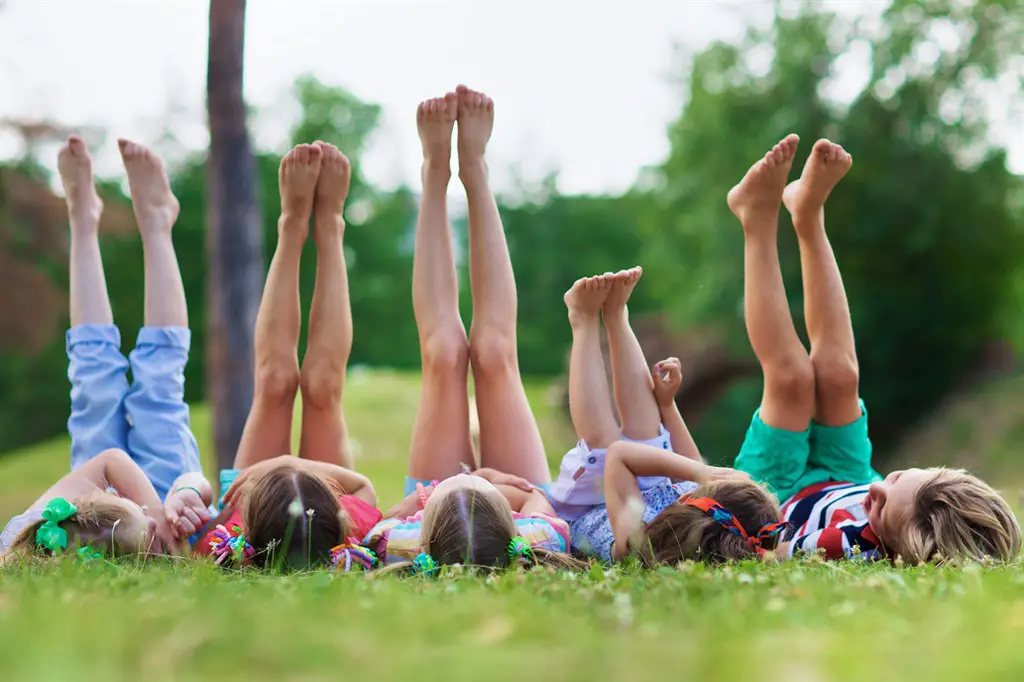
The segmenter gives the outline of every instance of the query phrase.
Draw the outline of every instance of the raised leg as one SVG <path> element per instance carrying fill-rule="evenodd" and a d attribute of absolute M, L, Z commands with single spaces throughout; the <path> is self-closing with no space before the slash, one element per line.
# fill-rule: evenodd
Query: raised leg
<path fill-rule="evenodd" d="M 321 160 L 321 149 L 315 145 L 297 145 L 282 159 L 279 175 L 282 211 L 278 226 L 278 241 L 268 274 L 256 322 L 255 339 L 256 370 L 254 399 L 235 461 L 235 467 L 241 469 L 260 461 L 290 452 L 294 399 L 299 387 L 299 370 L 297 347 L 300 332 L 299 269 L 302 249 L 307 237 Z"/>
<path fill-rule="evenodd" d="M 470 334 L 470 357 L 473 371 L 480 428 L 481 465 L 526 478 L 537 485 L 550 482 L 550 475 L 538 427 L 527 400 L 519 371 L 516 334 L 517 292 L 504 231 L 494 197 L 489 187 L 485 151 L 493 127 L 494 113 L 493 101 L 484 94 L 458 86 L 458 145 L 460 177 L 466 191 L 469 211 L 470 275 L 473 299 L 473 319 Z"/>
<path fill-rule="evenodd" d="M 603 309 L 604 321 L 608 339 L 615 400 L 621 423 L 622 435 L 633 440 L 647 440 L 659 436 L 662 421 L 658 404 L 653 392 L 653 384 L 649 368 L 638 340 L 629 324 L 627 302 L 642 273 L 640 266 L 617 273 L 611 277 L 613 284 Z"/>
<path fill-rule="evenodd" d="M 859 375 L 853 330 L 848 301 L 839 268 L 825 230 L 824 219 L 824 204 L 831 191 L 852 166 L 852 157 L 839 145 L 820 139 L 815 145 L 800 178 L 786 188 L 783 200 L 792 217 L 799 242 L 804 291 L 806 325 L 811 345 L 810 359 L 814 369 L 816 400 L 813 421 L 825 426 L 844 426 L 857 420 L 861 415 L 859 392 Z"/>
<path fill-rule="evenodd" d="M 74 469 L 107 449 L 127 449 L 127 423 L 124 408 L 124 397 L 129 389 L 126 377 L 128 362 L 120 350 L 120 334 L 114 326 L 98 238 L 99 221 L 102 211 L 102 203 L 96 194 L 89 152 L 81 138 L 72 135 L 58 153 L 58 166 L 67 201 L 70 226 L 70 278 L 69 295 L 71 327 L 67 335 L 68 375 L 71 385 L 71 408 L 68 427 L 71 438 L 71 468 Z"/>
<path fill-rule="evenodd" d="M 809 357 L 795 330 L 786 295 L 779 262 L 777 246 L 778 217 L 782 196 L 798 142 L 797 136 L 791 135 L 780 142 L 750 169 L 740 183 L 729 192 L 728 201 L 730 208 L 742 222 L 745 238 L 745 287 L 744 306 L 746 325 L 751 344 L 763 370 L 764 386 L 760 415 L 763 422 L 769 426 L 789 431 L 803 431 L 808 428 L 814 408 L 814 376 Z"/>
<path fill-rule="evenodd" d="M 125 409 L 131 421 L 128 437 L 128 452 L 148 477 L 161 499 L 165 498 L 176 479 L 183 474 L 201 471 L 198 447 L 190 426 L 189 408 L 184 400 L 185 372 L 190 345 L 186 299 L 171 235 L 172 228 L 178 216 L 178 203 L 172 192 L 161 160 L 144 146 L 121 139 L 119 145 L 128 177 L 134 210 L 143 244 L 145 269 L 145 321 L 129 359 L 134 383 L 125 399 Z"/>
<path fill-rule="evenodd" d="M 334 145 L 318 143 L 323 152 L 314 208 L 314 237 L 317 248 L 317 272 L 310 315 L 307 351 L 301 368 L 302 416 L 300 456 L 352 468 L 353 462 L 347 439 L 347 430 L 342 407 L 343 388 L 353 337 L 347 271 L 343 247 L 344 228 L 343 207 L 348 192 L 351 172 L 348 160 Z"/>
<path fill-rule="evenodd" d="M 465 331 L 458 309 L 458 283 L 446 205 L 447 188 L 450 178 L 451 137 L 458 110 L 458 100 L 454 92 L 422 103 L 417 108 L 417 124 L 423 150 L 422 182 L 423 186 L 416 236 L 413 275 L 413 306 L 419 334 L 423 372 L 421 397 L 414 427 L 409 460 L 409 477 L 417 479 L 442 479 L 460 472 L 461 467 L 474 467 L 469 425 L 468 382 L 469 349 Z"/>
<path fill-rule="evenodd" d="M 612 407 L 604 362 L 600 347 L 600 325 L 599 314 L 612 286 L 612 279 L 604 276 L 579 279 L 564 296 L 573 335 L 569 371 L 569 402 L 571 418 L 578 437 L 587 443 L 591 449 L 603 449 L 619 438 L 619 430 Z"/>

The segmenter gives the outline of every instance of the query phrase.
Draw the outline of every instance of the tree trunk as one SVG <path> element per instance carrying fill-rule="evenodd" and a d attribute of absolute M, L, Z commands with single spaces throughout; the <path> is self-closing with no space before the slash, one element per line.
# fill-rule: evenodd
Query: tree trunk
<path fill-rule="evenodd" d="M 207 365 L 207 395 L 213 410 L 214 442 L 219 466 L 226 469 L 232 466 L 253 396 L 254 384 L 254 330 L 262 283 L 262 240 L 257 187 L 257 168 L 248 132 L 243 94 L 243 62 L 246 0 L 210 0 L 207 102 L 210 136 L 210 153 L 207 167 L 209 222 L 207 241 L 209 255 Z"/>

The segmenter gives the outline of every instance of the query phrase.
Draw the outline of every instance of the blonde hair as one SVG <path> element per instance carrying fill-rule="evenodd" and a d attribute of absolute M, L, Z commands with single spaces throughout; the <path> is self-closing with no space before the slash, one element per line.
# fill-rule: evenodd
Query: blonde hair
<path fill-rule="evenodd" d="M 112 499 L 108 493 L 98 492 L 80 500 L 72 501 L 77 509 L 76 513 L 57 524 L 68 533 L 68 549 L 87 546 L 104 554 L 113 554 L 115 538 L 114 529 L 119 523 L 130 524 L 133 519 L 127 508 Z M 8 552 L 0 556 L 0 565 L 7 565 L 41 555 L 54 556 L 49 551 L 36 545 L 36 536 L 39 529 L 45 522 L 40 519 L 24 529 L 13 541 Z"/>
<path fill-rule="evenodd" d="M 540 565 L 575 571 L 582 570 L 588 565 L 565 553 L 546 550 L 542 548 L 532 548 L 527 556 L 510 557 L 509 548 L 518 533 L 510 505 L 500 494 L 482 494 L 475 490 L 464 489 L 450 491 L 425 510 L 422 525 L 423 551 L 441 566 L 457 564 L 478 568 L 506 568 L 517 566 L 529 569 Z M 410 561 L 388 566 L 383 572 L 412 572 L 414 566 Z"/>
<path fill-rule="evenodd" d="M 993 488 L 978 478 L 960 469 L 935 468 L 933 476 L 922 485 L 915 500 L 913 516 L 906 523 L 899 541 L 899 550 L 905 560 L 916 562 L 956 563 L 992 559 L 1002 563 L 1012 561 L 1021 551 L 1021 529 L 1010 507 Z"/>
<path fill-rule="evenodd" d="M 644 547 L 639 548 L 641 558 L 648 564 L 674 564 L 686 560 L 693 560 L 717 563 L 758 557 L 758 552 L 749 541 L 730 532 L 711 516 L 698 508 L 677 502 L 664 510 L 646 526 Z M 752 536 L 765 526 L 781 520 L 781 509 L 776 499 L 766 488 L 751 481 L 737 480 L 724 480 L 705 483 L 689 494 L 690 498 L 708 497 L 715 500 L 738 520 L 746 532 Z M 776 543 L 769 541 L 770 546 L 764 546 L 766 550 L 773 550 Z"/>
<path fill-rule="evenodd" d="M 331 548 L 343 542 L 349 533 L 351 525 L 337 498 L 344 493 L 326 479 L 289 464 L 284 464 L 255 478 L 247 490 L 241 506 L 241 518 L 246 538 L 255 550 L 252 560 L 253 565 L 262 568 L 278 561 L 286 568 L 304 568 L 329 562 Z"/>

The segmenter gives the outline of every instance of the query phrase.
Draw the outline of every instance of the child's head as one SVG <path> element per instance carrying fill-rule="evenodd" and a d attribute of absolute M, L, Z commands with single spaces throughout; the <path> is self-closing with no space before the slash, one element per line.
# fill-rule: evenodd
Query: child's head
<path fill-rule="evenodd" d="M 86 546 L 106 556 L 149 553 L 155 537 L 156 523 L 140 506 L 129 500 L 105 492 L 97 492 L 87 497 L 73 501 L 57 498 L 52 499 L 44 509 L 44 518 L 25 528 L 12 543 L 9 555 L 13 557 L 26 557 L 39 554 L 54 555 Z"/>
<path fill-rule="evenodd" d="M 247 539 L 256 551 L 251 563 L 262 568 L 280 559 L 284 567 L 301 568 L 328 562 L 332 548 L 348 536 L 349 521 L 338 501 L 339 492 L 328 481 L 287 462 L 256 477 L 246 491 L 241 511 L 241 516 Z"/>
<path fill-rule="evenodd" d="M 771 550 L 775 547 L 781 519 L 781 510 L 774 496 L 765 487 L 738 477 L 734 479 L 713 481 L 702 485 L 664 510 L 647 525 L 645 531 L 648 546 L 641 552 L 649 560 L 659 563 L 673 564 L 685 560 L 701 560 L 715 563 L 761 556 L 759 550 Z M 738 523 L 746 537 L 730 527 L 730 521 Z M 716 515 L 715 508 L 721 508 Z"/>
<path fill-rule="evenodd" d="M 486 567 L 506 567 L 516 562 L 526 565 L 549 564 L 564 568 L 578 568 L 581 564 L 567 555 L 533 548 L 525 557 L 509 550 L 518 534 L 510 504 L 496 487 L 481 477 L 461 473 L 438 484 L 424 507 L 422 534 L 424 552 L 440 565 L 457 564 Z"/>
<path fill-rule="evenodd" d="M 987 484 L 965 471 L 942 468 L 910 469 L 892 472 L 882 481 L 871 485 L 864 506 L 871 528 L 885 547 L 893 554 L 912 562 L 981 560 L 987 557 L 999 561 L 1012 561 L 1021 550 L 1021 531 L 1012 511 L 998 493 Z"/>

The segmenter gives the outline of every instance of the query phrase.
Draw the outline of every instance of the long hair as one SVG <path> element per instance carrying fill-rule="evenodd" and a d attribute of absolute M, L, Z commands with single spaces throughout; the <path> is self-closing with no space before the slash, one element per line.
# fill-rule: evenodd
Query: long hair
<path fill-rule="evenodd" d="M 460 564 L 464 566 L 487 569 L 501 569 L 517 566 L 529 569 L 538 566 L 547 566 L 568 570 L 582 570 L 586 564 L 564 553 L 533 547 L 526 556 L 510 556 L 509 548 L 518 533 L 512 511 L 506 500 L 498 494 L 482 494 L 474 490 L 463 489 L 452 491 L 427 507 L 423 516 L 422 537 L 424 552 L 440 565 Z M 405 562 L 386 567 L 383 572 L 413 572 L 413 563 Z"/>
<path fill-rule="evenodd" d="M 716 563 L 758 557 L 757 551 L 747 540 L 730 532 L 717 521 L 699 508 L 676 502 L 664 510 L 645 527 L 646 547 L 638 548 L 643 559 L 650 564 L 674 564 L 686 559 Z M 729 480 L 706 483 L 689 495 L 693 498 L 706 497 L 714 499 L 733 515 L 750 535 L 754 535 L 765 525 L 780 521 L 781 509 L 774 496 L 762 486 L 750 481 Z M 776 547 L 773 540 L 767 550 Z"/>
<path fill-rule="evenodd" d="M 267 472 L 253 480 L 241 504 L 241 516 L 247 539 L 256 551 L 251 563 L 260 568 L 278 564 L 286 568 L 305 568 L 323 564 L 329 561 L 331 548 L 339 544 L 348 535 L 350 522 L 337 500 L 341 492 L 325 479 L 290 465 L 283 465 Z"/>

